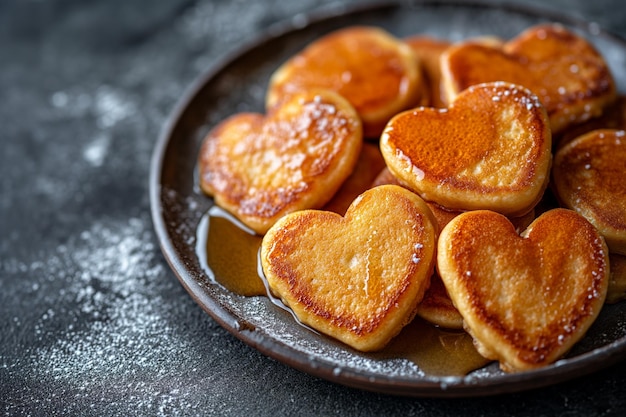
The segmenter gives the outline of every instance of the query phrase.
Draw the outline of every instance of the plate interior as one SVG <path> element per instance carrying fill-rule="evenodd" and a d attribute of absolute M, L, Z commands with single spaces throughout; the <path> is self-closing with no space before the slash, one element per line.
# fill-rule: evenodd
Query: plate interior
<path fill-rule="evenodd" d="M 593 25 L 529 9 L 511 8 L 488 4 L 418 3 L 391 3 L 330 10 L 270 28 L 268 32 L 217 62 L 193 85 L 181 100 L 164 129 L 155 150 L 151 171 L 151 207 L 156 230 L 164 254 L 178 278 L 190 294 L 209 314 L 234 335 L 267 355 L 305 372 L 347 385 L 374 391 L 415 396 L 475 396 L 523 390 L 557 382 L 599 369 L 617 361 L 626 353 L 626 303 L 606 306 L 586 336 L 566 358 L 541 370 L 514 374 L 503 374 L 494 363 L 463 377 L 429 375 L 407 360 L 383 359 L 354 351 L 341 344 L 297 325 L 290 314 L 278 308 L 266 297 L 243 297 L 230 292 L 212 280 L 205 272 L 196 254 L 197 230 L 202 218 L 212 205 L 212 201 L 199 191 L 195 178 L 197 154 L 202 140 L 208 131 L 227 116 L 244 111 L 262 112 L 267 83 L 271 74 L 281 63 L 315 39 L 333 30 L 350 25 L 376 25 L 399 37 L 420 34 L 456 41 L 474 36 L 495 35 L 510 39 L 531 25 L 547 22 L 560 22 L 584 35 L 601 51 L 612 70 L 620 92 L 626 92 L 626 42 Z"/>

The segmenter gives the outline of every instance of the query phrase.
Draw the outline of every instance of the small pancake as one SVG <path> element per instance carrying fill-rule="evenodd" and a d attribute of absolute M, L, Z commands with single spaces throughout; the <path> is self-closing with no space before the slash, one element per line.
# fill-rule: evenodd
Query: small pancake
<path fill-rule="evenodd" d="M 611 304 L 626 300 L 626 256 L 612 253 L 609 254 L 610 266 L 610 276 L 606 300 L 605 303 Z"/>
<path fill-rule="evenodd" d="M 552 172 L 554 189 L 560 201 L 563 205 L 580 213 L 594 225 L 604 237 L 610 250 L 626 256 L 626 131 L 607 129 L 592 131 L 572 141 L 557 151 Z"/>
<path fill-rule="evenodd" d="M 418 62 L 411 48 L 382 29 L 363 26 L 355 26 L 335 31 L 314 41 L 279 67 L 270 79 L 266 100 L 266 108 L 271 108 L 283 99 L 297 91 L 313 88 L 323 88 L 335 91 L 346 98 L 355 108 L 362 120 L 365 137 L 377 138 L 389 119 L 397 113 L 419 103 L 423 81 Z"/>
<path fill-rule="evenodd" d="M 381 350 L 414 316 L 416 307 L 428 286 L 434 265 L 436 241 L 436 232 L 433 218 L 425 203 L 415 194 L 399 186 L 385 185 L 368 190 L 356 199 L 343 217 L 333 212 L 317 210 L 305 210 L 292 213 L 279 220 L 263 238 L 261 249 L 261 263 L 270 290 L 284 302 L 301 322 L 323 333 L 333 337 L 361 351 Z"/>
<path fill-rule="evenodd" d="M 615 99 L 616 91 L 615 83 L 605 60 L 587 40 L 562 26 L 553 24 L 543 24 L 529 28 L 502 46 L 483 44 L 471 41 L 459 43 L 447 49 L 441 59 L 442 77 L 447 99 L 450 103 L 462 91 L 472 85 L 494 81 L 504 81 L 525 86 L 535 93 L 547 110 L 553 134 L 561 133 L 567 127 L 600 115 L 605 107 Z"/>
<path fill-rule="evenodd" d="M 499 360 L 502 369 L 510 372 L 540 368 L 556 361 L 581 339 L 599 314 L 605 300 L 609 278 L 608 250 L 600 234 L 585 218 L 573 211 L 564 209 L 554 209 L 538 217 L 521 236 L 516 233 L 512 224 L 502 215 L 489 211 L 476 211 L 464 213 L 454 218 L 442 231 L 438 241 L 437 268 L 452 301 L 463 317 L 465 328 L 473 337 L 479 352 L 488 359 Z"/>
<path fill-rule="evenodd" d="M 204 140 L 199 156 L 199 183 L 203 192 L 214 197 L 216 203 L 230 212 L 259 234 L 263 234 L 277 219 L 290 212 L 308 208 L 319 208 L 327 202 L 352 172 L 356 163 L 363 143 L 360 119 L 351 105 L 343 98 L 334 92 L 321 90 L 311 90 L 293 95 L 265 115 L 253 113 L 239 113 L 225 120 L 212 129 Z"/>
<path fill-rule="evenodd" d="M 352 174 L 346 180 L 341 187 L 333 197 L 322 209 L 343 215 L 349 206 L 356 197 L 370 188 L 372 183 L 379 172 L 384 168 L 385 164 L 384 160 L 377 145 L 370 143 L 364 143 L 359 158 Z"/>
<path fill-rule="evenodd" d="M 533 93 L 523 87 L 497 82 L 472 86 L 457 96 L 448 109 L 418 108 L 398 114 L 389 122 L 380 140 L 381 151 L 391 173 L 405 186 L 419 194 L 424 199 L 454 210 L 489 209 L 510 216 L 520 216 L 530 211 L 540 199 L 548 183 L 551 158 L 551 135 L 545 111 Z"/>

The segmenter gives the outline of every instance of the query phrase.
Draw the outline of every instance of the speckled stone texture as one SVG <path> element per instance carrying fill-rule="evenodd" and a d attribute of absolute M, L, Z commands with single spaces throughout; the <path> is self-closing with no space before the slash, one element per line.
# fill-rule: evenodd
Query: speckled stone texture
<path fill-rule="evenodd" d="M 198 307 L 177 281 L 160 252 L 150 217 L 148 182 L 151 154 L 159 133 L 174 106 L 193 81 L 215 61 L 275 23 L 318 8 L 336 7 L 343 2 L 306 0 L 290 1 L 124 1 L 8 0 L 0 2 L 0 413 L 8 415 L 296 415 L 543 416 L 560 415 L 593 416 L 620 415 L 626 407 L 626 362 L 579 379 L 536 391 L 477 399 L 411 399 L 364 392 L 314 378 L 268 358 L 233 337 Z M 534 1 L 523 2 L 592 21 L 626 37 L 626 11 L 621 0 Z"/>

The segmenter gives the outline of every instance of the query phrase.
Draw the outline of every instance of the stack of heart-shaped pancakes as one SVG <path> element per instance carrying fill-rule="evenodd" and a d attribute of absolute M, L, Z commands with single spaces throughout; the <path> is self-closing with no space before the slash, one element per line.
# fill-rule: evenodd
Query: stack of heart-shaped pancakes
<path fill-rule="evenodd" d="M 505 371 L 519 371 L 548 365 L 566 353 L 586 333 L 606 301 L 616 302 L 626 298 L 625 238 L 626 198 L 622 179 L 626 173 L 623 100 L 615 101 L 616 87 L 606 62 L 589 41 L 559 25 L 538 25 L 508 41 L 489 36 L 454 43 L 420 35 L 401 40 L 376 27 L 349 27 L 319 38 L 280 66 L 269 79 L 265 114 L 237 114 L 222 122 L 207 135 L 199 155 L 200 187 L 219 204 L 263 236 L 259 261 L 269 290 L 289 307 L 301 322 L 356 349 L 366 351 L 382 349 L 416 314 L 438 326 L 468 330 L 481 354 L 499 362 Z"/>

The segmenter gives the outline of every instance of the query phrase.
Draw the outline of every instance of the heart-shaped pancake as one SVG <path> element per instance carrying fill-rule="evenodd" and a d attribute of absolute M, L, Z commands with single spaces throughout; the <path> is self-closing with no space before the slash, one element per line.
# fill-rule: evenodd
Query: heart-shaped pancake
<path fill-rule="evenodd" d="M 270 290 L 290 308 L 301 322 L 323 333 L 331 336 L 361 351 L 379 350 L 412 319 L 427 287 L 434 267 L 436 240 L 436 227 L 430 211 L 423 200 L 413 193 L 397 185 L 384 185 L 369 190 L 360 195 L 348 209 L 344 217 L 333 212 L 317 210 L 303 210 L 285 216 L 274 225 L 263 238 L 261 250 L 261 263 Z"/>
<path fill-rule="evenodd" d="M 495 81 L 504 81 L 525 86 L 536 94 L 546 108 L 551 124 L 552 132 L 556 134 L 568 126 L 581 122 L 601 114 L 605 106 L 614 100 L 616 92 L 615 84 L 608 65 L 592 44 L 585 39 L 559 25 L 546 24 L 532 27 L 523 32 L 513 39 L 501 45 L 491 45 L 471 40 L 459 43 L 446 50 L 441 59 L 442 77 L 448 101 L 452 100 L 462 91 L 472 85 Z"/>
<path fill-rule="evenodd" d="M 319 208 L 329 200 L 353 170 L 363 143 L 360 119 L 351 105 L 343 98 L 334 92 L 319 90 L 311 90 L 293 95 L 288 99 L 265 115 L 254 113 L 242 113 L 234 115 L 217 125 L 205 138 L 199 156 L 199 179 L 201 190 L 214 197 L 216 203 L 230 212 L 258 233 L 263 233 L 279 218 L 287 213 L 306 208 Z"/>
<path fill-rule="evenodd" d="M 601 129 L 593 131 L 581 136 L 559 149 L 554 156 L 553 183 L 559 200 L 564 206 L 580 213 L 596 227 L 604 237 L 610 250 L 626 256 L 626 130 Z"/>
<path fill-rule="evenodd" d="M 423 81 L 418 62 L 411 48 L 384 30 L 376 27 L 354 26 L 332 32 L 316 40 L 288 60 L 273 73 L 269 83 L 265 105 L 270 108 L 279 103 L 283 98 L 303 89 L 320 88 L 330 89 L 345 97 L 355 108 L 361 117 L 365 136 L 378 138 L 387 121 L 397 113 L 417 104 L 421 98 Z"/>
<path fill-rule="evenodd" d="M 600 312 L 605 300 L 609 278 L 608 250 L 601 235 L 585 218 L 573 211 L 564 209 L 553 209 L 539 216 L 520 237 L 513 226 L 503 215 L 489 211 L 476 211 L 464 213 L 454 218 L 442 231 L 438 242 L 437 267 L 451 299 L 463 317 L 465 327 L 474 338 L 480 353 L 490 359 L 499 360 L 501 368 L 507 371 L 520 371 L 546 366 L 561 357 L 582 337 Z"/>
<path fill-rule="evenodd" d="M 435 202 L 449 209 L 458 210 L 489 209 L 511 216 L 522 215 L 531 210 L 541 197 L 548 183 L 551 158 L 551 135 L 545 111 L 535 96 L 525 88 L 506 83 L 497 82 L 472 86 L 457 96 L 447 109 L 419 108 L 401 113 L 390 121 L 381 137 L 380 146 L 389 170 L 404 185 L 413 190 L 426 200 Z"/>

